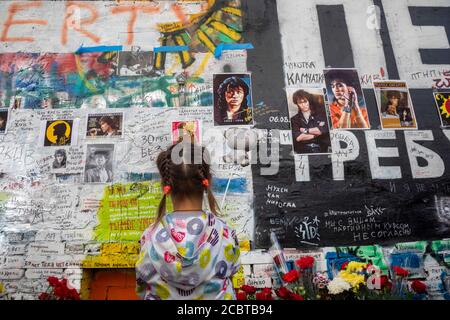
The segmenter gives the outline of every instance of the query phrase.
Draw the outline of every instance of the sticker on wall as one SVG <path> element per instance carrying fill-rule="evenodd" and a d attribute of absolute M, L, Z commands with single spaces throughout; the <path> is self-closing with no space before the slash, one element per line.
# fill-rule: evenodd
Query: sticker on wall
<path fill-rule="evenodd" d="M 417 129 L 417 123 L 409 91 L 405 81 L 390 80 L 388 81 L 373 81 L 375 95 L 377 102 L 381 125 L 383 129 Z"/>
<path fill-rule="evenodd" d="M 227 73 L 223 74 L 213 74 L 214 106 L 214 123 L 217 126 L 232 125 L 253 125 L 253 105 L 251 87 L 252 89 L 250 74 L 234 74 Z"/>
<path fill-rule="evenodd" d="M 10 108 L 15 110 L 19 109 L 23 109 L 25 104 L 25 97 L 19 96 L 12 96 L 10 100 Z"/>
<path fill-rule="evenodd" d="M 358 73 L 356 69 L 324 69 L 324 75 L 326 86 L 328 101 L 328 106 L 331 119 L 332 129 L 369 129 L 370 125 L 364 95 L 361 86 Z"/>
<path fill-rule="evenodd" d="M 87 138 L 123 138 L 123 113 L 121 112 L 119 113 L 104 113 L 88 114 L 87 118 L 86 135 Z"/>
<path fill-rule="evenodd" d="M 153 51 L 140 51 L 140 48 L 136 47 L 132 47 L 132 51 L 120 51 L 118 54 L 118 66 L 117 70 L 119 76 L 150 76 L 152 72 L 153 68 Z"/>
<path fill-rule="evenodd" d="M 77 137 L 76 132 L 78 132 L 78 121 L 74 120 L 62 119 L 58 119 L 56 120 L 50 120 L 44 121 L 43 129 L 44 147 L 53 146 L 65 146 L 76 145 L 77 141 Z"/>
<path fill-rule="evenodd" d="M 201 144 L 201 121 L 195 120 L 191 120 L 187 121 L 176 121 L 172 122 L 171 132 L 172 136 L 172 143 L 174 144 L 178 142 L 184 141 L 188 141 L 194 143 Z"/>
<path fill-rule="evenodd" d="M 85 174 L 85 183 L 108 183 L 113 181 L 113 170 L 114 144 L 88 144 L 86 151 Z"/>
<path fill-rule="evenodd" d="M 434 92 L 434 97 L 437 108 L 440 118 L 442 127 L 446 128 L 450 127 L 450 92 Z"/>
<path fill-rule="evenodd" d="M 0 134 L 4 134 L 6 133 L 7 125 L 9 117 L 9 110 L 7 109 L 0 109 Z"/>
<path fill-rule="evenodd" d="M 292 141 L 293 149 L 295 154 L 305 154 L 309 155 L 318 154 L 331 154 L 331 144 L 329 130 L 329 124 L 325 107 L 324 95 L 321 89 L 306 89 L 288 88 L 286 90 L 292 134 Z"/>

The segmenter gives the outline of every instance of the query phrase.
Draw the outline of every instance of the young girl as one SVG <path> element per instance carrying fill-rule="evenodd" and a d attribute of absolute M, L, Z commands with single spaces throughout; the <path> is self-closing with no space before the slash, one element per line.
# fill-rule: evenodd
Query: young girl
<path fill-rule="evenodd" d="M 206 149 L 187 142 L 182 142 L 172 146 L 158 155 L 157 162 L 164 194 L 160 203 L 156 220 L 143 234 L 141 240 L 141 252 L 136 266 L 137 294 L 143 299 L 203 299 L 207 300 L 218 299 L 236 299 L 230 278 L 239 268 L 239 245 L 235 231 L 230 228 L 220 219 L 216 217 L 218 208 L 210 186 L 211 176 L 208 155 Z M 206 191 L 211 212 L 202 210 L 203 196 Z M 166 199 L 170 196 L 174 211 L 166 214 Z"/>

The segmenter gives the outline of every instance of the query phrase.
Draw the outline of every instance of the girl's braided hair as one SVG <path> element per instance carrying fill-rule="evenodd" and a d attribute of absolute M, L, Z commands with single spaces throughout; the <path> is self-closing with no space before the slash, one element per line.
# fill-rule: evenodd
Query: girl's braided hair
<path fill-rule="evenodd" d="M 163 151 L 158 155 L 156 163 L 161 177 L 161 184 L 165 187 L 170 187 L 170 192 L 173 198 L 178 196 L 187 197 L 202 197 L 206 191 L 210 210 L 218 216 L 219 212 L 218 204 L 211 189 L 210 182 L 212 177 L 210 167 L 209 154 L 206 148 L 197 145 L 189 142 L 181 141 L 169 147 L 167 150 Z M 167 195 L 165 191 L 158 207 L 158 213 L 154 225 L 155 226 L 161 221 L 166 212 L 166 201 Z M 174 161 L 174 157 L 179 157 L 183 161 Z M 204 184 L 205 179 L 209 182 Z M 201 154 L 201 160 L 198 158 Z"/>

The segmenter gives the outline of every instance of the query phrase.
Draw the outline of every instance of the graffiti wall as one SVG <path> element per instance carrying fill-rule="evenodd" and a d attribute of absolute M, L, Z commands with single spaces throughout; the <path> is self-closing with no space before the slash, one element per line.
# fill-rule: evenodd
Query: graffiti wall
<path fill-rule="evenodd" d="M 74 288 L 82 287 L 83 270 L 98 268 L 133 268 L 138 256 L 140 234 L 153 222 L 162 192 L 155 162 L 158 152 L 187 136 L 209 149 L 214 173 L 213 188 L 225 219 L 237 232 L 243 253 L 241 270 L 233 284 L 260 282 L 269 286 L 273 267 L 266 251 L 271 245 L 270 234 L 276 235 L 289 261 L 309 253 L 319 262 L 319 269 L 331 277 L 346 259 L 370 261 L 386 274 L 394 265 L 407 268 L 412 276 L 426 280 L 434 299 L 444 299 L 447 289 L 441 277 L 450 262 L 450 192 L 448 163 L 450 154 L 450 93 L 449 1 L 407 0 L 309 0 L 305 1 L 187 0 L 183 1 L 2 1 L 0 15 L 0 280 L 10 299 L 34 299 L 45 288 L 47 276 L 66 277 Z M 237 82 L 245 95 L 236 116 L 224 105 L 223 88 L 231 81 Z"/>

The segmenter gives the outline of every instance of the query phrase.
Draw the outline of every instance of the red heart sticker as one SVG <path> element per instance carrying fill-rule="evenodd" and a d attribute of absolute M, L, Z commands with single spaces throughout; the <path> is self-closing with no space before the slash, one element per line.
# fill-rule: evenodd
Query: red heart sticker
<path fill-rule="evenodd" d="M 171 233 L 172 237 L 176 240 L 175 241 L 179 242 L 183 241 L 183 240 L 185 237 L 185 233 L 183 232 L 176 232 L 174 228 L 171 229 Z"/>
<path fill-rule="evenodd" d="M 166 251 L 164 255 L 164 258 L 167 263 L 171 263 L 175 261 L 175 256 Z"/>

